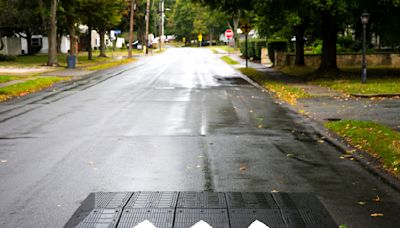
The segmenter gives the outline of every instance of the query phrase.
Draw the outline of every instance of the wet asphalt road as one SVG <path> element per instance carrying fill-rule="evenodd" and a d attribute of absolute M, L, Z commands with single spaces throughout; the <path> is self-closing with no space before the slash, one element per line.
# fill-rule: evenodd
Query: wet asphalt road
<path fill-rule="evenodd" d="M 47 97 L 45 93 L 17 102 L 0 104 L 0 223 L 0 227 L 62 227 L 90 192 L 105 191 L 204 191 L 263 191 L 313 192 L 317 194 L 338 224 L 346 224 L 350 227 L 398 227 L 400 223 L 400 194 L 371 174 L 354 161 L 340 159 L 341 153 L 321 140 L 314 132 L 309 122 L 276 104 L 269 95 L 240 78 L 240 74 L 206 49 L 170 49 L 166 53 L 142 59 L 136 63 L 113 70 L 81 85 Z M 382 213 L 384 217 L 370 217 L 374 213 Z"/>

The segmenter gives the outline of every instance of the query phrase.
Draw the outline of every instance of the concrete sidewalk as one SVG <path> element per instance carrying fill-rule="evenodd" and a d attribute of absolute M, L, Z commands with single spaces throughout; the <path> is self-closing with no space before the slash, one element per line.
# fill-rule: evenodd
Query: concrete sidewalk
<path fill-rule="evenodd" d="M 259 63 L 249 62 L 249 67 L 254 68 L 259 71 L 265 72 L 266 77 L 291 85 L 291 86 L 303 89 L 313 97 L 298 99 L 297 104 L 292 106 L 299 112 L 303 113 L 320 123 L 323 123 L 328 121 L 345 119 L 350 120 L 362 120 L 371 121 L 385 125 L 395 130 L 400 131 L 400 99 L 395 97 L 394 98 L 376 97 L 365 98 L 349 96 L 325 87 L 309 84 L 305 82 L 286 75 L 272 68 L 269 68 Z M 241 63 L 233 67 L 237 68 L 245 67 L 245 60 L 234 54 L 230 54 L 229 57 Z"/>

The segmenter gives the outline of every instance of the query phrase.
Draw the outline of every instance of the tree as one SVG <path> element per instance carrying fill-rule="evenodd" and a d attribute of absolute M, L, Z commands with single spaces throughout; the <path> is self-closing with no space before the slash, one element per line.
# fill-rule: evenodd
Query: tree
<path fill-rule="evenodd" d="M 58 0 L 51 0 L 50 12 L 49 23 L 49 30 L 48 34 L 49 44 L 48 61 L 47 65 L 50 66 L 54 66 L 58 65 L 57 54 L 57 14 Z"/>
<path fill-rule="evenodd" d="M 219 10 L 226 13 L 227 15 L 231 15 L 231 17 L 229 21 L 228 22 L 228 26 L 231 27 L 234 32 L 235 46 L 236 49 L 239 42 L 239 37 L 237 32 L 239 27 L 240 21 L 241 18 L 245 16 L 246 12 L 253 9 L 254 0 L 199 0 L 194 0 L 192 1 L 200 2 L 204 4 L 208 5 L 215 9 Z"/>
<path fill-rule="evenodd" d="M 63 25 L 66 27 L 64 29 L 69 32 L 68 33 L 70 38 L 70 46 L 69 50 L 71 55 L 76 55 L 77 49 L 77 44 L 78 40 L 77 33 L 77 26 L 81 21 L 81 16 L 79 13 L 79 7 L 81 7 L 81 0 L 69 0 L 67 1 L 61 1 L 60 4 L 58 16 L 58 22 L 62 21 L 61 25 Z M 60 24 L 59 22 L 59 26 L 60 28 Z"/>

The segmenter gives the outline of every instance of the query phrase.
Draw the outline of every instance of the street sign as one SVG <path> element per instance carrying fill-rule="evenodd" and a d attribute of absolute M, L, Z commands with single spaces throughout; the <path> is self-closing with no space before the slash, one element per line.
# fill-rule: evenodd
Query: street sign
<path fill-rule="evenodd" d="M 232 30 L 231 29 L 227 29 L 225 32 L 225 36 L 229 41 L 233 36 L 234 34 Z"/>
<path fill-rule="evenodd" d="M 121 30 L 114 30 L 114 34 L 117 35 L 121 34 L 122 33 Z"/>
<path fill-rule="evenodd" d="M 198 37 L 198 41 L 201 42 L 202 42 L 203 38 L 202 34 L 199 34 Z"/>
<path fill-rule="evenodd" d="M 251 27 L 250 23 L 246 22 L 244 22 L 240 27 L 242 31 L 244 34 L 248 34 L 250 32 L 251 28 Z"/>

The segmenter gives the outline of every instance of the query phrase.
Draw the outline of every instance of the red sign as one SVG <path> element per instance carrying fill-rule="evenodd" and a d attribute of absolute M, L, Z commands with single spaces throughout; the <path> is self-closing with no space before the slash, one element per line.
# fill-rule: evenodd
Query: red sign
<path fill-rule="evenodd" d="M 232 38 L 234 34 L 232 30 L 231 29 L 227 29 L 225 32 L 225 36 L 227 39 L 231 39 Z"/>

